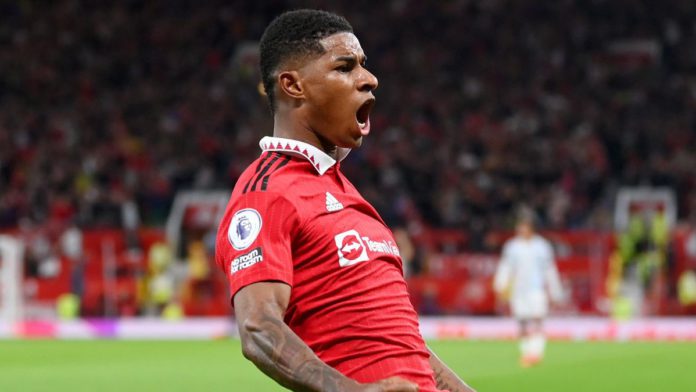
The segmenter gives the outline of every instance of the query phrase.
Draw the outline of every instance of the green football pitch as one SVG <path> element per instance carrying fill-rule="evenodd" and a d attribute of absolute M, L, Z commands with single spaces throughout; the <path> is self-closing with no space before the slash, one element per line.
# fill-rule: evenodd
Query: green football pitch
<path fill-rule="evenodd" d="M 263 375 L 241 356 L 239 342 L 232 340 L 205 341 L 0 341 L 0 391 L 98 391 L 246 391 L 259 392 L 284 390 Z M 480 391 L 656 391 L 696 391 L 694 368 L 696 361 L 696 343 L 593 343 L 551 342 L 548 348 L 546 360 L 535 368 L 523 369 L 517 365 L 516 343 L 510 342 L 435 341 L 430 343 L 431 348 L 472 385 Z"/>

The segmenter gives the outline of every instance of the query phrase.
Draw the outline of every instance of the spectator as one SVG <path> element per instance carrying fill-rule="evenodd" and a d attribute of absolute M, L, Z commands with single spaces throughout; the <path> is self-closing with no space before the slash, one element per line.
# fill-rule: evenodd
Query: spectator
<path fill-rule="evenodd" d="M 617 185 L 669 185 L 678 191 L 680 219 L 693 215 L 696 196 L 696 115 L 696 86 L 693 82 L 696 2 L 675 2 L 667 4 L 573 1 L 557 2 L 450 1 L 446 2 L 393 1 L 369 3 L 369 14 L 353 1 L 331 2 L 331 7 L 348 16 L 360 33 L 380 83 L 373 131 L 364 149 L 354 152 L 343 167 L 388 221 L 471 229 L 472 248 L 485 248 L 485 232 L 510 222 L 514 205 L 524 200 L 540 212 L 541 226 L 604 228 L 610 223 L 609 199 Z M 16 226 L 25 217 L 44 224 L 48 219 L 79 219 L 87 226 L 119 226 L 124 209 L 146 225 L 162 225 L 177 190 L 188 188 L 229 188 L 245 165 L 258 154 L 257 139 L 271 131 L 265 100 L 257 92 L 256 45 L 252 40 L 279 11 L 304 4 L 298 1 L 228 3 L 224 2 L 90 2 L 66 0 L 42 4 L 30 1 L 1 4 L 0 57 L 0 226 Z"/>

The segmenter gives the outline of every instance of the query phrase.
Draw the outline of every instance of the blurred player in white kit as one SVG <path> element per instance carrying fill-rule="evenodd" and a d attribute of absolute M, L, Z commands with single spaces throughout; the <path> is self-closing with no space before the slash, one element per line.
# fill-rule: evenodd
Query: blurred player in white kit
<path fill-rule="evenodd" d="M 543 319 L 548 315 L 549 297 L 554 302 L 560 302 L 562 295 L 562 289 L 554 258 L 552 247 L 548 241 L 535 232 L 534 219 L 534 213 L 530 210 L 524 209 L 519 212 L 516 228 L 516 236 L 507 241 L 504 246 L 501 259 L 494 280 L 494 288 L 499 297 L 503 299 L 509 299 L 513 316 L 519 321 L 520 333 L 520 362 L 523 367 L 527 367 L 537 364 L 543 358 L 546 341 L 543 330 Z"/>

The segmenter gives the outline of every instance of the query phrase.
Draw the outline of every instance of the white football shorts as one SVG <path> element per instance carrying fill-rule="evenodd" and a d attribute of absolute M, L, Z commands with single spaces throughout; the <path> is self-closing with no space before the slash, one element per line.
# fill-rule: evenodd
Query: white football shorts
<path fill-rule="evenodd" d="M 543 318 L 547 316 L 548 312 L 548 299 L 545 293 L 541 292 L 535 292 L 533 293 L 526 293 L 523 295 L 515 295 L 511 300 L 511 308 L 513 316 L 518 319 L 528 319 Z"/>

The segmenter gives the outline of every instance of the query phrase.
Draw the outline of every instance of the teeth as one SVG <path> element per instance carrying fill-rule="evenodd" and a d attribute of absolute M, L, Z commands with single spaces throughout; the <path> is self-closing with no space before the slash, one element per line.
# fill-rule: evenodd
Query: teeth
<path fill-rule="evenodd" d="M 366 122 L 359 122 L 358 120 L 358 124 L 360 128 L 365 128 L 366 126 Z"/>

